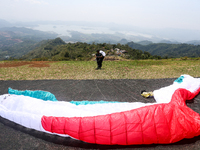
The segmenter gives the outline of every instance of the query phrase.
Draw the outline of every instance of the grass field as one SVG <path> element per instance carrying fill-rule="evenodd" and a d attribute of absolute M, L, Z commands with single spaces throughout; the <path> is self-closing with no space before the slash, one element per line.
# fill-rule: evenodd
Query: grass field
<path fill-rule="evenodd" d="M 170 59 L 165 60 L 144 60 L 122 61 L 104 61 L 103 66 L 101 70 L 95 70 L 96 66 L 96 61 L 72 61 L 50 62 L 38 62 L 34 64 L 31 62 L 20 62 L 16 61 L 8 62 L 0 62 L 0 80 L 31 80 L 54 79 L 98 79 L 145 79 L 168 78 L 176 78 L 183 74 L 188 74 L 195 77 L 200 77 L 200 60 L 190 60 Z M 16 65 L 22 63 L 24 65 Z"/>

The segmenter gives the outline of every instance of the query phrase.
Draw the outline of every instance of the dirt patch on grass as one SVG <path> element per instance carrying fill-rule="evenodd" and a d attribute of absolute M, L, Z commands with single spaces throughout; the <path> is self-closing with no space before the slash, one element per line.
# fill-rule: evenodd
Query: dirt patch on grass
<path fill-rule="evenodd" d="M 24 66 L 25 65 L 29 65 L 29 67 L 40 67 L 38 68 L 45 67 L 50 67 L 49 63 L 52 63 L 48 61 L 12 61 L 10 62 L 6 62 L 0 63 L 0 68 L 15 67 Z"/>

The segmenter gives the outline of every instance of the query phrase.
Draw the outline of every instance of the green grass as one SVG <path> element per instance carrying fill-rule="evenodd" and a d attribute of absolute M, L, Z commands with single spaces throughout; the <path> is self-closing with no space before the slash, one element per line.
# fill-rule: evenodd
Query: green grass
<path fill-rule="evenodd" d="M 97 66 L 95 61 L 63 61 L 59 62 L 49 63 L 50 67 L 36 68 L 38 67 L 30 67 L 27 65 L 18 67 L 0 68 L 0 80 L 31 80 L 54 79 L 81 79 L 79 80 L 86 79 L 145 79 L 168 78 L 176 78 L 183 74 L 188 74 L 195 77 L 200 77 L 200 60 L 177 60 L 179 59 L 173 60 L 170 59 L 166 60 L 145 60 L 123 61 L 104 61 L 103 64 L 102 70 L 94 70 Z"/>

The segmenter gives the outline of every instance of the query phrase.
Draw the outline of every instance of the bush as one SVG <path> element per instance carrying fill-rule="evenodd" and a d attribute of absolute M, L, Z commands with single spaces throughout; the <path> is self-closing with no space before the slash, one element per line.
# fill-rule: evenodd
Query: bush
<path fill-rule="evenodd" d="M 187 60 L 188 58 L 186 55 L 185 57 L 181 57 L 181 60 Z"/>

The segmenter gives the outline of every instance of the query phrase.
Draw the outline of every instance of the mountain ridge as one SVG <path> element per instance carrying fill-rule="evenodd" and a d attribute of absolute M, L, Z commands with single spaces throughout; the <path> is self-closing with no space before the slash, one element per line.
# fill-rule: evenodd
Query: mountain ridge
<path fill-rule="evenodd" d="M 128 42 L 130 43 L 126 43 L 132 48 L 135 49 L 139 49 L 143 51 L 146 51 L 153 55 L 158 55 L 162 57 L 186 57 L 184 56 L 191 57 L 200 57 L 200 45 L 194 45 L 183 43 L 179 44 L 175 44 L 159 43 L 154 43 L 147 45 L 143 45 L 136 43 L 132 42 Z"/>

